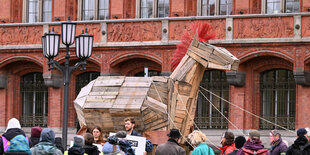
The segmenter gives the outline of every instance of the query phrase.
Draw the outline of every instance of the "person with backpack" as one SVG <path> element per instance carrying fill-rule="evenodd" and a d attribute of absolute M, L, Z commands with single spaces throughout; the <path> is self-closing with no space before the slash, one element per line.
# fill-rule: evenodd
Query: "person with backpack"
<path fill-rule="evenodd" d="M 16 136 L 12 139 L 10 141 L 10 145 L 7 150 L 4 154 L 5 155 L 30 155 L 31 153 L 29 146 L 29 143 L 25 136 L 21 135 L 18 135 Z"/>
<path fill-rule="evenodd" d="M 294 142 L 288 149 L 286 153 L 288 155 L 310 155 L 310 145 L 309 140 L 307 136 L 307 132 L 305 128 L 301 128 L 297 130 L 297 138 Z"/>
<path fill-rule="evenodd" d="M 267 148 L 266 150 L 264 147 L 264 145 L 262 145 L 262 141 L 260 139 L 260 135 L 259 131 L 255 130 L 252 130 L 249 134 L 248 140 L 245 143 L 243 147 L 239 150 L 238 149 L 237 155 L 270 155 Z"/>
<path fill-rule="evenodd" d="M 213 149 L 206 144 L 206 142 L 207 138 L 205 134 L 200 131 L 196 130 L 193 131 L 193 132 L 188 135 L 188 139 L 190 144 L 196 147 L 194 149 L 191 153 L 191 155 L 214 155 L 214 153 Z"/>
<path fill-rule="evenodd" d="M 55 145 L 55 135 L 54 131 L 49 128 L 44 128 L 41 133 L 40 142 L 38 144 L 31 148 L 32 155 L 62 155 L 62 153 Z"/>
<path fill-rule="evenodd" d="M 282 140 L 280 132 L 277 130 L 272 130 L 270 133 L 270 137 L 271 147 L 270 154 L 273 155 L 285 155 L 287 150 L 287 146 Z"/>
<path fill-rule="evenodd" d="M 7 151 L 8 147 L 9 149 L 11 139 L 18 135 L 22 135 L 22 136 L 26 137 L 25 133 L 21 128 L 20 122 L 15 118 L 13 118 L 8 121 L 8 125 L 6 130 L 5 132 L 0 139 L 0 154 L 5 154 L 3 153 Z"/>

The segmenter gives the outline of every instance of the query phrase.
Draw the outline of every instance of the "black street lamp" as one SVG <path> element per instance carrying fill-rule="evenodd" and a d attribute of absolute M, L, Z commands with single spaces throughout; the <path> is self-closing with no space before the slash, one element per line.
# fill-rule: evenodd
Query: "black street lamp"
<path fill-rule="evenodd" d="M 68 147 L 67 146 L 67 135 L 68 113 L 68 105 L 69 93 L 70 75 L 76 68 L 81 67 L 81 70 L 86 70 L 86 59 L 91 56 L 92 52 L 93 42 L 93 36 L 88 34 L 85 28 L 85 34 L 82 30 L 82 34 L 76 37 L 75 36 L 76 27 L 76 23 L 72 23 L 69 18 L 69 21 L 61 23 L 62 37 L 62 42 L 66 47 L 65 64 L 63 66 L 53 59 L 58 55 L 60 43 L 60 34 L 56 34 L 53 28 L 52 32 L 46 33 L 43 37 L 42 35 L 42 40 L 43 56 L 47 58 L 48 62 L 49 70 L 55 67 L 62 72 L 64 80 L 64 94 L 63 115 L 63 119 L 62 136 L 64 148 Z M 69 47 L 74 44 L 74 37 L 76 40 L 76 56 L 81 60 L 73 66 L 69 66 L 69 57 L 70 59 L 69 51 Z"/>

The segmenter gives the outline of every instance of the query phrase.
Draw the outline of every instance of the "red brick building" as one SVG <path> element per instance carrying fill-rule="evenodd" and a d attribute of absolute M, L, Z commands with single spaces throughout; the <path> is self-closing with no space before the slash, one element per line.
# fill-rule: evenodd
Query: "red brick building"
<path fill-rule="evenodd" d="M 217 35 L 215 40 L 209 42 L 215 45 L 225 47 L 242 61 L 238 72 L 213 71 L 207 70 L 203 81 L 201 85 L 209 90 L 248 111 L 292 130 L 310 125 L 309 105 L 310 93 L 310 1 L 306 0 L 64 0 L 0 0 L 0 101 L 0 127 L 5 127 L 9 119 L 13 117 L 19 118 L 24 126 L 40 125 L 58 128 L 62 126 L 62 113 L 63 91 L 60 72 L 56 70 L 48 71 L 47 59 L 42 56 L 41 36 L 53 28 L 60 34 L 60 23 L 69 17 L 77 23 L 76 35 L 81 34 L 82 29 L 87 27 L 90 34 L 94 35 L 93 55 L 88 60 L 87 70 L 83 72 L 76 70 L 71 77 L 69 113 L 69 127 L 74 127 L 76 119 L 72 102 L 82 86 L 99 75 L 115 75 L 138 76 L 143 75 L 144 68 L 148 67 L 151 75 L 167 75 L 171 72 L 170 59 L 184 31 L 190 29 L 190 23 L 198 21 L 210 23 Z M 209 93 L 203 91 L 212 102 L 213 106 L 200 96 L 197 111 L 196 122 L 201 128 L 223 129 L 235 127 L 227 122 L 217 109 L 230 119 L 234 125 L 241 129 L 271 129 L 275 127 L 229 104 Z M 60 53 L 56 60 L 63 63 L 65 50 L 61 45 Z M 78 61 L 75 55 L 75 49 L 72 45 L 71 52 L 71 65 Z M 49 83 L 45 86 L 43 78 Z"/>

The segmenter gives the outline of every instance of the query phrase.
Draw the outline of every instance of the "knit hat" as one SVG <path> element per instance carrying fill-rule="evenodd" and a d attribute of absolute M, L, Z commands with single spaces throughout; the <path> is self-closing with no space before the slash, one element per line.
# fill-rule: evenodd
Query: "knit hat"
<path fill-rule="evenodd" d="M 239 136 L 235 138 L 235 145 L 237 149 L 238 149 L 242 148 L 244 144 L 246 141 L 245 137 L 243 136 Z"/>
<path fill-rule="evenodd" d="M 6 131 L 13 128 L 17 128 L 21 129 L 21 126 L 19 120 L 15 119 L 17 118 L 13 118 L 9 120 L 8 125 Z"/>
<path fill-rule="evenodd" d="M 74 144 L 72 145 L 79 147 L 83 147 L 84 145 L 84 140 L 83 136 L 77 135 L 75 135 L 74 138 Z"/>
<path fill-rule="evenodd" d="M 297 130 L 297 135 L 298 137 L 303 136 L 306 134 L 307 134 L 307 132 L 305 128 L 301 128 Z"/>
<path fill-rule="evenodd" d="M 253 139 L 260 139 L 260 134 L 258 130 L 252 130 L 249 134 L 250 138 Z"/>
<path fill-rule="evenodd" d="M 38 126 L 34 127 L 32 127 L 31 130 L 31 137 L 36 137 L 40 138 L 42 130 L 42 128 Z"/>

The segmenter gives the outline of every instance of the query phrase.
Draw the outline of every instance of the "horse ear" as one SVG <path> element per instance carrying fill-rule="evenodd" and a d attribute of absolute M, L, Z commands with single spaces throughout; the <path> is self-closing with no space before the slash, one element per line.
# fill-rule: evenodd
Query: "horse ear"
<path fill-rule="evenodd" d="M 196 32 L 194 36 L 193 40 L 191 44 L 191 46 L 198 47 L 199 40 L 198 29 L 197 27 Z"/>

